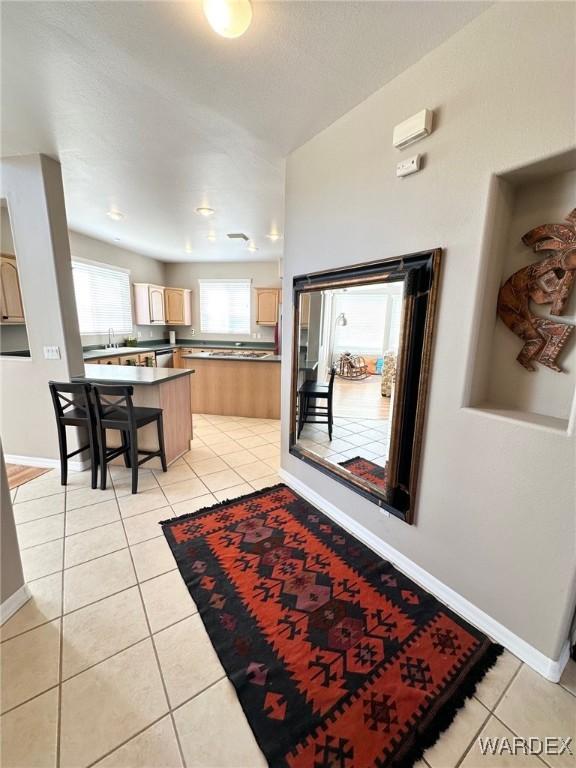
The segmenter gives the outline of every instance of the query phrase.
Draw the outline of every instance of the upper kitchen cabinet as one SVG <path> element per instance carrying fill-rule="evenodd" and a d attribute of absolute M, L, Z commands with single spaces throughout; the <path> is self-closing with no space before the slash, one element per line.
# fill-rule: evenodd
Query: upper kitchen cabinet
<path fill-rule="evenodd" d="M 138 325 L 166 324 L 165 316 L 164 299 L 165 287 L 149 284 L 135 283 L 134 288 L 135 320 Z"/>
<path fill-rule="evenodd" d="M 191 325 L 191 289 L 169 288 L 150 284 L 134 283 L 135 321 L 137 325 Z"/>
<path fill-rule="evenodd" d="M 274 325 L 278 322 L 280 289 L 276 288 L 256 288 L 256 298 L 256 323 L 260 325 Z"/>
<path fill-rule="evenodd" d="M 188 289 L 172 288 L 166 288 L 164 292 L 164 300 L 166 324 L 171 325 L 191 325 L 191 291 Z"/>
<path fill-rule="evenodd" d="M 0 293 L 1 315 L 1 323 L 8 324 L 24 324 L 25 321 L 16 261 L 15 257 L 3 253 L 0 258 Z"/>

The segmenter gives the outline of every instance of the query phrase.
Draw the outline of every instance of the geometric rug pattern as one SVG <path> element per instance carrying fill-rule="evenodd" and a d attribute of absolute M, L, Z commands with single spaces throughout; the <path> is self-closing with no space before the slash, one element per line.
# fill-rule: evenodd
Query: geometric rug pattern
<path fill-rule="evenodd" d="M 411 765 L 448 724 L 502 650 L 483 635 L 283 484 L 161 523 L 181 573 L 258 742 L 270 765 L 288 768 L 361 768 Z"/>

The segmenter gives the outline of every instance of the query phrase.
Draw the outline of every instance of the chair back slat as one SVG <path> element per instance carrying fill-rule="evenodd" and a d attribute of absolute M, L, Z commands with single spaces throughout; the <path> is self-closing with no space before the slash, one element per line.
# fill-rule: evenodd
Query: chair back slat
<path fill-rule="evenodd" d="M 113 420 L 118 417 L 120 408 L 127 410 L 128 420 L 132 421 L 134 418 L 134 411 L 132 398 L 133 392 L 133 386 L 109 385 L 101 386 L 93 385 L 92 389 L 96 410 L 97 421 Z"/>
<path fill-rule="evenodd" d="M 91 384 L 87 383 L 79 383 L 61 382 L 49 381 L 49 387 L 57 419 L 65 418 L 69 409 L 75 409 L 80 411 L 86 419 L 89 419 L 91 414 L 90 399 Z"/>

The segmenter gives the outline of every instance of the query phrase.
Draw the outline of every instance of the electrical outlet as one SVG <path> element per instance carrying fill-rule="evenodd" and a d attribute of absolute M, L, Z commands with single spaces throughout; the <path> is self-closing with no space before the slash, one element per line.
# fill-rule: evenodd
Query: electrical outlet
<path fill-rule="evenodd" d="M 190 333 L 192 336 L 195 335 L 195 330 L 194 328 L 190 328 Z"/>
<path fill-rule="evenodd" d="M 137 334 L 137 338 L 140 340 L 142 336 L 142 332 L 140 331 L 138 331 Z"/>
<path fill-rule="evenodd" d="M 44 358 L 48 360 L 58 360 L 61 358 L 59 346 L 44 346 Z"/>

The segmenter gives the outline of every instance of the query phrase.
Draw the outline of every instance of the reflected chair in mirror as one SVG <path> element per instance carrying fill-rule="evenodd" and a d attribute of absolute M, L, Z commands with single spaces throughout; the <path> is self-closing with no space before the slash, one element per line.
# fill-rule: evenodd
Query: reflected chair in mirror
<path fill-rule="evenodd" d="M 96 429 L 101 469 L 101 489 L 105 490 L 106 486 L 107 464 L 119 456 L 123 456 L 126 467 L 132 470 L 132 493 L 136 495 L 138 487 L 138 470 L 141 465 L 155 457 L 160 459 L 163 471 L 167 472 L 164 441 L 162 409 L 156 408 L 134 406 L 132 399 L 133 386 L 93 386 L 92 390 L 94 398 L 96 419 Z M 158 450 L 152 451 L 138 448 L 138 429 L 155 422 L 157 426 L 158 442 Z M 121 437 L 121 445 L 117 447 L 107 447 L 107 430 L 119 430 Z"/>
<path fill-rule="evenodd" d="M 299 437 L 305 424 L 307 423 L 320 424 L 328 424 L 328 429 L 329 439 L 332 440 L 333 418 L 333 394 L 334 382 L 336 374 L 336 367 L 332 367 L 330 372 L 328 384 L 321 384 L 316 381 L 305 381 L 301 386 L 298 392 L 298 437 Z M 327 405 L 319 405 L 318 401 L 327 400 Z"/>
<path fill-rule="evenodd" d="M 67 485 L 68 471 L 68 459 L 87 450 L 90 456 L 91 466 L 91 486 L 94 490 L 97 486 L 98 457 L 96 435 L 95 417 L 91 402 L 91 385 L 87 383 L 74 383 L 49 381 L 49 387 L 55 412 L 59 444 L 61 479 L 61 485 Z M 85 428 L 88 438 L 88 443 L 69 453 L 68 452 L 66 426 Z"/>

